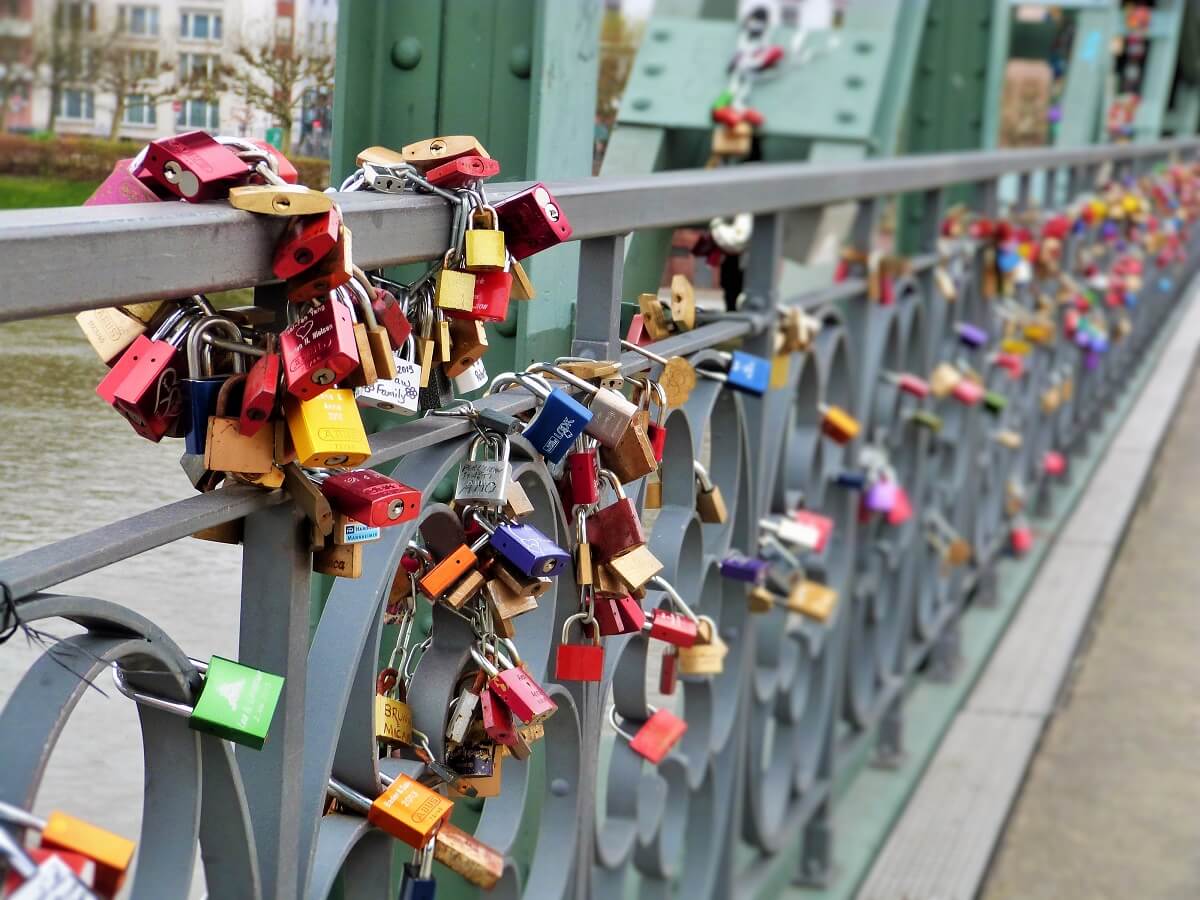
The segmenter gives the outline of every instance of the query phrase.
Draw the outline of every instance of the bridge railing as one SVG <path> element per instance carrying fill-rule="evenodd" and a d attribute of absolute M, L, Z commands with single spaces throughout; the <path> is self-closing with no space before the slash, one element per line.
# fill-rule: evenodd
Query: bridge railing
<path fill-rule="evenodd" d="M 651 549 L 697 611 L 712 616 L 730 649 L 722 675 L 685 681 L 672 699 L 651 690 L 660 658 L 640 635 L 608 639 L 604 682 L 555 684 L 550 664 L 565 617 L 577 611 L 577 590 L 568 572 L 520 624 L 517 635 L 527 666 L 560 705 L 530 761 L 506 760 L 501 796 L 458 804 L 455 820 L 507 856 L 499 895 L 534 897 L 608 896 L 631 883 L 647 894 L 673 887 L 685 896 L 769 896 L 790 881 L 819 884 L 833 877 L 831 816 L 839 795 L 871 750 L 884 762 L 900 753 L 906 694 L 923 678 L 952 675 L 960 617 L 988 599 L 1004 550 L 1011 485 L 1048 501 L 1041 461 L 1046 450 L 1078 451 L 1180 295 L 1190 270 L 1178 265 L 1147 281 L 1132 317 L 1134 331 L 1093 366 L 1067 342 L 1035 347 L 1019 380 L 989 368 L 985 349 L 972 362 L 1008 401 L 1000 410 L 900 394 L 883 372 L 926 372 L 955 355 L 954 325 L 965 320 L 999 335 L 1002 311 L 981 292 L 982 248 L 967 239 L 939 245 L 937 228 L 950 187 L 974 184 L 977 211 L 999 213 L 999 179 L 1017 176 L 1012 212 L 1030 208 L 1035 174 L 1045 208 L 1091 190 L 1099 173 L 1130 177 L 1200 149 L 1198 141 L 1123 146 L 928 156 L 845 165 L 763 164 L 551 185 L 581 240 L 574 350 L 584 356 L 620 359 L 625 375 L 657 367 L 618 346 L 624 241 L 630 231 L 692 224 L 739 211 L 754 214 L 742 308 L 653 345 L 660 354 L 705 358 L 732 342 L 771 357 L 777 309 L 801 305 L 824 323 L 811 351 L 790 357 L 778 388 L 756 399 L 705 380 L 668 420 L 661 509 L 646 512 Z M 377 896 L 392 877 L 396 844 L 351 814 L 323 815 L 330 776 L 373 796 L 382 774 L 419 771 L 419 761 L 376 757 L 371 711 L 380 647 L 395 638 L 382 623 L 384 601 L 405 546 L 420 525 L 395 527 L 365 549 L 363 577 L 336 581 L 310 633 L 311 555 L 302 515 L 285 493 L 236 485 L 201 494 L 0 561 L 0 622 L 65 617 L 86 628 L 37 662 L 11 692 L 0 719 L 0 801 L 32 807 L 47 759 L 88 678 L 121 660 L 135 685 L 184 702 L 198 674 L 186 655 L 158 625 L 116 602 L 50 592 L 66 580 L 224 523 L 245 520 L 239 660 L 287 679 L 269 739 L 262 751 L 236 749 L 159 710 L 139 706 L 147 769 L 145 808 L 133 897 L 185 896 L 198 845 L 212 897 Z M 281 226 L 220 205 L 163 204 L 0 213 L 0 322 L 128 303 L 253 285 L 256 303 L 281 312 L 284 302 L 267 262 Z M 891 197 L 916 192 L 925 209 L 923 245 L 888 306 L 867 300 L 865 280 L 853 278 L 786 298 L 779 288 L 784 257 L 804 258 L 826 208 L 855 203 L 852 242 L 867 246 Z M 758 520 L 801 503 L 837 523 L 828 548 L 804 559 L 806 570 L 840 592 L 836 614 L 824 625 L 777 610 L 750 616 L 743 584 L 722 579 L 716 563 L 734 549 L 754 554 Z M 353 194 L 338 198 L 365 270 L 441 256 L 450 222 L 447 206 L 434 198 Z M 855 464 L 862 440 L 844 448 L 820 438 L 820 403 L 849 408 L 890 459 L 913 501 L 915 516 L 902 528 L 858 521 L 858 496 L 834 477 Z M 461 459 L 469 426 L 459 419 L 410 420 L 372 435 L 370 464 L 424 490 L 426 514 L 439 508 L 437 486 Z M 460 620 L 438 608 L 417 629 L 434 636 L 409 689 L 414 721 L 440 749 L 444 718 L 471 636 Z M 605 711 L 612 701 L 620 711 L 673 702 L 690 727 L 677 751 L 652 769 L 606 726 Z M 518 438 L 515 471 L 536 506 L 533 523 L 564 542 L 568 531 L 550 472 Z M 705 460 L 730 509 L 726 524 L 702 524 L 696 514 L 692 458 Z M 947 569 L 926 527 L 936 518 L 971 544 L 971 563 Z M 524 392 L 506 392 L 478 403 L 518 414 L 534 404 Z M 1074 395 L 1048 412 L 1040 401 L 1047 386 L 1072 383 Z M 921 410 L 941 416 L 940 431 L 917 427 Z M 1016 302 L 1032 308 L 1039 285 L 1019 288 Z M 1003 429 L 1021 433 L 1019 447 L 993 439 Z M 934 285 L 945 275 L 957 286 L 953 301 Z M 465 881 L 442 888 L 467 896 Z M 521 186 L 496 185 L 495 197 Z"/>

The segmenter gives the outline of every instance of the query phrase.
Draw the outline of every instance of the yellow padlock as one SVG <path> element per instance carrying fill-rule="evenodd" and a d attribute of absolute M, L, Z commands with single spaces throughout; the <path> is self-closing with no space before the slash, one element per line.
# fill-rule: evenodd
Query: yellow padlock
<path fill-rule="evenodd" d="M 1032 348 L 1028 342 L 1013 338 L 1005 338 L 1000 343 L 1000 350 L 1005 353 L 1019 356 L 1023 356 L 1027 355 L 1031 352 Z"/>
<path fill-rule="evenodd" d="M 442 267 L 436 274 L 434 284 L 434 300 L 437 307 L 444 310 L 453 310 L 465 312 L 472 312 L 474 305 L 475 275 L 470 272 L 460 271 L 451 267 L 451 261 L 454 251 L 447 251 Z"/>
<path fill-rule="evenodd" d="M 353 391 L 348 389 L 329 389 L 307 401 L 289 396 L 285 404 L 286 419 L 300 465 L 308 467 L 340 467 L 358 465 L 370 456 L 370 446 L 354 398 Z"/>
<path fill-rule="evenodd" d="M 465 268 L 472 272 L 500 271 L 504 269 L 507 259 L 504 231 L 500 230 L 498 216 L 494 208 L 486 204 L 474 210 L 468 220 L 464 243 Z"/>

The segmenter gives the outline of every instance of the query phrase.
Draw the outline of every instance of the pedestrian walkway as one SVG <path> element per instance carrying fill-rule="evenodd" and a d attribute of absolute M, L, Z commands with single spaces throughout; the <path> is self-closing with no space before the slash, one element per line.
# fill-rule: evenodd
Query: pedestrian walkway
<path fill-rule="evenodd" d="M 1200 378 L 1194 373 L 1109 577 L 1071 677 L 1043 737 L 982 892 L 983 900 L 1116 900 L 1200 897 L 1200 651 L 1200 496 L 1194 488 L 1200 481 Z"/>

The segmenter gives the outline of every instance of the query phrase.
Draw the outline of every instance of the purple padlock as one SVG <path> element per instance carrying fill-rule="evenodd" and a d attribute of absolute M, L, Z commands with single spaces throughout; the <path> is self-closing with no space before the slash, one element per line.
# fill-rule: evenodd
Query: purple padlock
<path fill-rule="evenodd" d="M 1101 354 L 1107 351 L 1109 347 L 1109 342 L 1107 337 L 1102 334 L 1098 333 L 1092 336 L 1091 345 L 1091 350 L 1097 354 Z"/>
<path fill-rule="evenodd" d="M 1099 367 L 1101 359 L 1101 355 L 1094 351 L 1089 350 L 1085 356 L 1085 368 L 1089 371 L 1093 371 Z"/>
<path fill-rule="evenodd" d="M 977 349 L 987 344 L 989 337 L 988 332 L 981 327 L 965 322 L 961 322 L 956 325 L 958 337 L 961 343 L 973 349 Z"/>
<path fill-rule="evenodd" d="M 897 501 L 898 487 L 896 483 L 890 480 L 881 478 L 873 482 L 865 494 L 864 501 L 866 507 L 870 512 L 885 514 L 890 513 Z"/>
<path fill-rule="evenodd" d="M 761 584 L 765 579 L 769 563 L 763 559 L 733 555 L 722 560 L 720 566 L 721 576 L 734 580 L 757 584 Z"/>
<path fill-rule="evenodd" d="M 1082 349 L 1086 349 L 1090 347 L 1092 339 L 1090 333 L 1084 330 L 1077 331 L 1074 339 L 1077 346 Z"/>

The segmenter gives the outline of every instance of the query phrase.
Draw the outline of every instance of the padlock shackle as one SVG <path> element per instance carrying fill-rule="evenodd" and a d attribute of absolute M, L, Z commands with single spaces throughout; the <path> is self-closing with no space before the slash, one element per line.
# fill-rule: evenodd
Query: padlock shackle
<path fill-rule="evenodd" d="M 46 820 L 40 818 L 30 812 L 15 805 L 0 801 L 0 819 L 18 826 L 34 828 L 38 830 L 44 830 L 47 824 Z"/>
<path fill-rule="evenodd" d="M 677 610 L 694 623 L 699 623 L 698 617 L 677 591 L 672 584 L 660 575 L 654 575 L 648 580 L 648 584 L 665 592 Z"/>
<path fill-rule="evenodd" d="M 590 396 L 599 394 L 600 388 L 565 370 L 545 362 L 538 362 L 526 368 L 525 374 L 538 375 L 548 374 L 577 388 Z"/>
<path fill-rule="evenodd" d="M 0 859 L 4 859 L 12 869 L 23 881 L 27 881 L 37 873 L 39 866 L 28 853 L 22 844 L 9 835 L 6 829 L 0 828 Z"/>
<path fill-rule="evenodd" d="M 112 679 L 117 690 L 125 696 L 139 704 L 144 705 L 185 718 L 190 718 L 194 712 L 194 707 L 176 701 L 172 701 L 134 689 L 128 683 L 118 663 L 114 662 L 111 666 Z"/>
<path fill-rule="evenodd" d="M 328 779 L 327 786 L 328 791 L 341 803 L 352 809 L 363 816 L 367 816 L 372 806 L 372 800 L 365 795 L 355 790 L 332 776 Z"/>
<path fill-rule="evenodd" d="M 698 460 L 693 460 L 694 475 L 699 482 L 704 493 L 712 493 L 714 486 L 712 480 L 706 467 Z"/>
<path fill-rule="evenodd" d="M 372 331 L 379 328 L 369 294 L 356 278 L 352 277 L 343 287 L 349 293 L 353 294 L 357 301 L 358 308 L 361 313 L 362 322 Z"/>
<path fill-rule="evenodd" d="M 564 622 L 561 634 L 561 645 L 570 645 L 569 636 L 569 632 L 571 624 L 577 621 L 581 622 L 581 634 L 586 634 L 582 631 L 584 623 L 595 620 L 588 613 L 580 612 L 567 617 Z M 594 634 L 593 639 L 593 643 L 598 643 L 598 637 Z"/>
<path fill-rule="evenodd" d="M 472 658 L 487 675 L 489 679 L 498 676 L 500 672 L 499 668 L 493 663 L 480 651 L 474 643 L 467 648 Z"/>
<path fill-rule="evenodd" d="M 242 338 L 241 330 L 230 319 L 217 315 L 210 316 L 206 315 L 194 322 L 187 336 L 186 351 L 189 377 L 194 379 L 211 375 L 211 371 L 205 374 L 202 353 L 203 336 L 210 330 L 224 331 L 231 341 L 240 342 Z"/>
<path fill-rule="evenodd" d="M 803 564 L 795 554 L 789 549 L 773 534 L 768 533 L 759 537 L 760 548 L 765 545 L 772 548 L 795 570 L 803 573 L 804 569 Z"/>
<path fill-rule="evenodd" d="M 601 468 L 597 470 L 597 476 L 599 480 L 607 482 L 609 486 L 613 489 L 618 501 L 628 499 L 620 480 L 614 472 L 608 469 Z"/>
<path fill-rule="evenodd" d="M 614 704 L 609 707 L 608 714 L 608 719 L 615 732 L 629 742 L 631 742 L 635 739 L 633 735 L 623 729 L 623 727 L 618 723 L 616 705 Z"/>
<path fill-rule="evenodd" d="M 668 364 L 668 359 L 642 346 L 636 344 L 624 339 L 620 339 L 620 344 L 623 348 L 637 353 L 652 361 L 664 366 Z"/>

